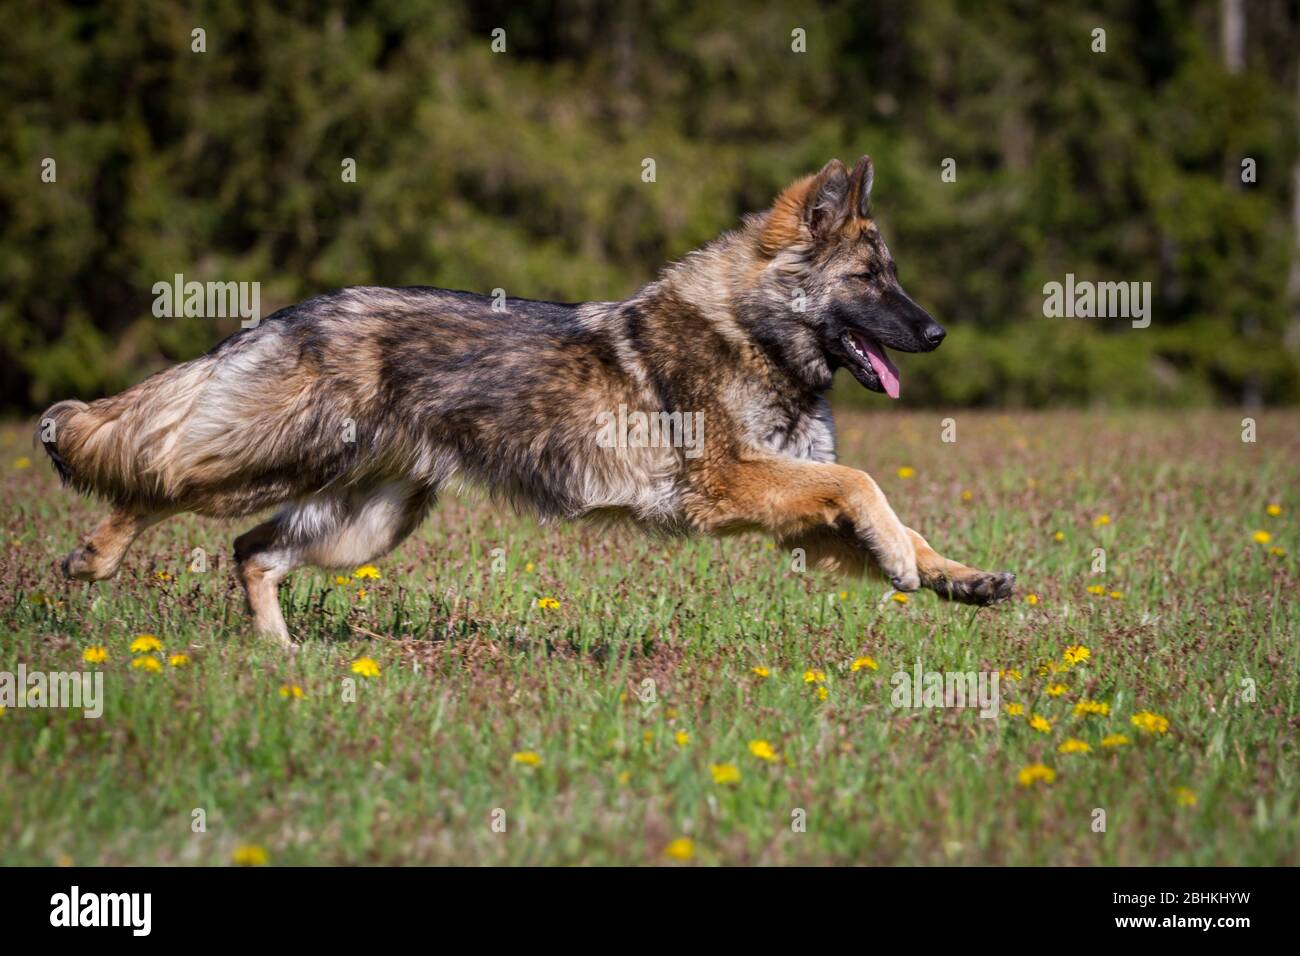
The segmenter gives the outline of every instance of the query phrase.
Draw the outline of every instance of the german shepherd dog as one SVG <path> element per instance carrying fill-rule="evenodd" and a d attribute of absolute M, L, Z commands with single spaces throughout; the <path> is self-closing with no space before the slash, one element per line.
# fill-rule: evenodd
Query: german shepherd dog
<path fill-rule="evenodd" d="M 843 365 L 866 389 L 899 397 L 899 374 L 886 351 L 923 352 L 937 348 L 946 331 L 905 293 L 869 208 L 873 163 L 864 156 L 851 172 L 838 159 L 786 188 L 769 209 L 663 270 L 657 279 L 625 301 L 569 304 L 489 297 L 425 287 L 347 289 L 291 306 L 226 339 L 201 358 L 170 368 L 111 398 L 56 403 L 44 415 L 37 434 L 64 483 L 109 502 L 113 511 L 61 562 L 64 574 L 83 581 L 110 578 L 141 531 L 178 512 L 231 519 L 278 507 L 278 513 L 234 540 L 236 568 L 257 632 L 293 647 L 276 595 L 280 581 L 298 567 L 353 568 L 392 550 L 417 527 L 448 480 L 467 480 L 544 517 L 617 516 L 670 532 L 720 534 L 759 530 L 775 535 L 785 549 L 803 548 L 809 565 L 856 575 L 879 572 L 901 592 L 927 587 L 946 599 L 986 606 L 1011 597 L 1014 575 L 977 570 L 942 557 L 896 516 L 875 481 L 862 471 L 836 464 L 833 425 L 826 396 L 834 371 Z M 598 441 L 598 422 L 615 411 L 692 416 L 703 424 L 703 441 L 690 450 L 666 442 Z"/>

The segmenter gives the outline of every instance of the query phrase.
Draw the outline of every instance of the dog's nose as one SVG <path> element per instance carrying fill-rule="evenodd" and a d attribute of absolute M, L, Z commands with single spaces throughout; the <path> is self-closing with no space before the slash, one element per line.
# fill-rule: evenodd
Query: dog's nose
<path fill-rule="evenodd" d="M 942 341 L 946 336 L 946 330 L 941 326 L 936 323 L 932 323 L 924 329 L 923 336 L 930 348 L 937 348 Z"/>

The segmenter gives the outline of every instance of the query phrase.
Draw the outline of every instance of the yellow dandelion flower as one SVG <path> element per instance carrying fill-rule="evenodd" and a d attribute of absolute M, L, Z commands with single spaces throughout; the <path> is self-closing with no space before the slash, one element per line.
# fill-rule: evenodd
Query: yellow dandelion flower
<path fill-rule="evenodd" d="M 759 759 L 769 762 L 773 762 L 777 759 L 777 755 L 768 741 L 764 740 L 753 740 L 749 742 L 748 748 L 751 754 Z"/>
<path fill-rule="evenodd" d="M 847 591 L 840 591 L 838 595 L 839 600 L 843 601 L 847 600 L 849 595 Z"/>
<path fill-rule="evenodd" d="M 1253 535 L 1253 539 L 1256 543 L 1263 544 L 1267 544 L 1271 541 L 1272 537 L 1268 531 L 1262 530 L 1257 530 Z"/>
<path fill-rule="evenodd" d="M 1124 734 L 1115 733 L 1103 737 L 1100 742 L 1101 746 L 1108 748 L 1115 748 L 1125 746 L 1131 743 L 1130 739 Z"/>
<path fill-rule="evenodd" d="M 23 470 L 31 466 L 31 459 L 26 456 L 21 456 L 14 461 L 14 467 L 19 470 Z"/>
<path fill-rule="evenodd" d="M 1073 666 L 1084 663 L 1090 659 L 1091 653 L 1088 647 L 1081 645 L 1073 645 L 1066 648 L 1063 653 L 1063 662 L 1068 666 Z"/>
<path fill-rule="evenodd" d="M 1018 784 L 1022 787 L 1028 788 L 1040 783 L 1048 786 L 1056 780 L 1056 771 L 1040 763 L 1027 766 L 1020 770 L 1017 776 Z"/>
<path fill-rule="evenodd" d="M 154 571 L 154 578 L 162 583 L 172 579 L 171 573 L 162 570 Z"/>
<path fill-rule="evenodd" d="M 1048 684 L 1045 689 L 1046 694 L 1051 697 L 1059 697 L 1067 693 L 1068 687 L 1060 682 Z"/>
<path fill-rule="evenodd" d="M 1117 590 L 1113 590 L 1108 593 L 1108 597 L 1114 600 L 1122 600 L 1124 596 L 1122 592 Z"/>
<path fill-rule="evenodd" d="M 381 574 L 378 568 L 372 565 L 367 564 L 356 569 L 353 573 L 353 578 L 358 579 L 366 579 L 377 580 L 381 578 Z"/>
<path fill-rule="evenodd" d="M 651 730 L 645 730 L 643 733 L 643 743 L 649 744 L 653 742 L 654 738 L 654 732 Z"/>
<path fill-rule="evenodd" d="M 1008 715 L 1014 717 L 1023 715 L 1024 711 L 1024 704 L 1016 703 L 1007 704 L 1006 710 Z"/>
<path fill-rule="evenodd" d="M 233 851 L 231 859 L 234 864 L 240 866 L 265 866 L 269 861 L 269 854 L 264 848 L 258 845 L 243 845 L 238 847 Z"/>
<path fill-rule="evenodd" d="M 552 610 L 560 608 L 560 603 L 557 599 L 550 597 L 542 597 L 537 600 L 537 607 L 547 610 Z"/>
<path fill-rule="evenodd" d="M 535 565 L 532 561 L 525 563 L 525 573 L 533 573 L 535 570 Z"/>
<path fill-rule="evenodd" d="M 1269 549 L 1270 555 L 1277 557 L 1284 557 L 1286 553 L 1285 549 L 1279 546 L 1274 546 Z"/>
<path fill-rule="evenodd" d="M 674 735 L 674 740 L 677 745 L 681 747 L 687 746 L 690 742 L 691 738 L 689 733 L 683 730 L 678 730 Z"/>
<path fill-rule="evenodd" d="M 1032 606 L 1036 606 L 1039 602 L 1039 597 L 1034 593 L 1030 593 L 1025 596 L 1026 603 Z"/>
<path fill-rule="evenodd" d="M 357 601 L 363 601 L 367 598 L 368 592 L 366 588 L 359 588 L 356 594 Z"/>
<path fill-rule="evenodd" d="M 1074 715 L 1078 717 L 1090 715 L 1094 715 L 1105 716 L 1109 715 L 1110 709 L 1108 703 L 1086 699 L 1080 699 L 1074 706 Z"/>
<path fill-rule="evenodd" d="M 711 764 L 710 771 L 714 783 L 721 785 L 730 785 L 738 783 L 741 778 L 741 772 L 734 764 L 729 763 Z"/>
<path fill-rule="evenodd" d="M 1105 594 L 1106 590 L 1104 586 L 1100 585 L 1089 585 L 1086 589 L 1087 593 L 1099 596 Z"/>
<path fill-rule="evenodd" d="M 695 844 L 690 838 L 680 837 L 670 842 L 665 849 L 664 854 L 671 859 L 682 861 L 689 861 L 695 856 Z"/>
<path fill-rule="evenodd" d="M 894 592 L 892 595 L 892 600 L 901 605 L 905 605 L 908 603 L 909 599 L 907 594 L 900 592 Z"/>
<path fill-rule="evenodd" d="M 770 676 L 770 670 L 765 666 L 759 665 L 751 668 L 752 673 L 759 678 L 764 679 Z"/>
<path fill-rule="evenodd" d="M 964 502 L 969 502 L 973 500 L 973 493 L 969 490 L 963 490 L 961 494 L 961 500 Z"/>
<path fill-rule="evenodd" d="M 380 666 L 374 659 L 367 657 L 361 657 L 352 663 L 350 669 L 352 673 L 355 673 L 365 678 L 375 678 L 380 676 L 381 670 Z"/>
<path fill-rule="evenodd" d="M 136 669 L 142 669 L 152 673 L 160 672 L 162 669 L 162 664 L 156 657 L 150 656 L 136 657 L 132 662 L 132 667 Z"/>
<path fill-rule="evenodd" d="M 107 661 L 108 655 L 106 648 L 102 646 L 92 646 L 85 649 L 82 656 L 83 661 L 93 664 L 101 664 Z"/>
<path fill-rule="evenodd" d="M 998 673 L 1001 679 L 1012 681 L 1018 681 L 1022 680 L 1022 673 L 1017 669 L 1013 668 L 1001 669 Z"/>
<path fill-rule="evenodd" d="M 1029 723 L 1031 728 L 1042 733 L 1050 733 L 1052 726 L 1050 721 L 1040 715 L 1035 714 L 1031 716 Z"/>
<path fill-rule="evenodd" d="M 279 693 L 282 698 L 289 699 L 303 699 L 305 696 L 303 689 L 298 685 L 285 684 L 280 686 Z"/>
<path fill-rule="evenodd" d="M 915 469 L 910 466 L 903 466 L 898 469 L 897 473 L 899 478 L 906 479 L 914 477 L 916 473 Z"/>
<path fill-rule="evenodd" d="M 1150 711 L 1141 711 L 1131 716 L 1131 723 L 1141 731 L 1151 734 L 1162 734 L 1167 733 L 1170 725 L 1168 719 L 1163 716 Z"/>
<path fill-rule="evenodd" d="M 1091 746 L 1085 741 L 1075 738 L 1067 738 L 1058 746 L 1058 753 L 1062 754 L 1085 753 L 1091 752 Z"/>
<path fill-rule="evenodd" d="M 815 693 L 818 700 L 820 701 L 824 701 L 828 699 L 829 693 L 828 689 L 824 686 L 817 686 Z"/>
<path fill-rule="evenodd" d="M 826 675 L 824 671 L 817 669 L 807 669 L 802 676 L 805 683 L 823 683 L 826 679 Z"/>
<path fill-rule="evenodd" d="M 869 656 L 863 656 L 854 660 L 851 665 L 851 672 L 856 672 L 865 668 L 874 671 L 880 670 L 877 662 Z"/>
<path fill-rule="evenodd" d="M 1101 527 L 1109 525 L 1111 521 L 1109 514 L 1101 514 L 1094 519 L 1093 523 L 1095 527 Z"/>
<path fill-rule="evenodd" d="M 1266 513 L 1272 517 L 1277 517 L 1281 515 L 1283 510 L 1281 505 L 1274 503 L 1270 503 L 1266 508 Z"/>
<path fill-rule="evenodd" d="M 340 586 L 346 586 L 350 584 L 352 579 L 348 576 L 340 575 L 336 575 L 334 578 L 335 585 Z"/>
<path fill-rule="evenodd" d="M 1189 788 L 1184 786 L 1174 787 L 1172 792 L 1177 804 L 1180 806 L 1188 807 L 1195 806 L 1197 802 L 1197 796 L 1195 792 Z"/>
<path fill-rule="evenodd" d="M 132 642 L 130 646 L 130 651 L 137 654 L 144 653 L 160 652 L 162 649 L 162 644 L 156 636 L 147 634 L 140 634 Z"/>
<path fill-rule="evenodd" d="M 520 751 L 512 754 L 512 762 L 523 765 L 532 767 L 536 767 L 542 765 L 542 759 L 540 755 L 533 751 Z"/>
<path fill-rule="evenodd" d="M 1064 542 L 1066 535 L 1061 531 L 1056 531 L 1053 536 L 1053 539 L 1057 542 Z"/>
<path fill-rule="evenodd" d="M 169 666 L 174 667 L 182 667 L 188 665 L 189 661 L 189 656 L 184 653 L 175 653 L 169 656 L 168 661 Z"/>

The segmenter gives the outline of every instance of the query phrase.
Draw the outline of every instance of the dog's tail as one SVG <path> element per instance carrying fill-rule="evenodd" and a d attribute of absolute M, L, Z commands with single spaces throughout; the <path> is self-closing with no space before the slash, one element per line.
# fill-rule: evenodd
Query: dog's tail
<path fill-rule="evenodd" d="M 174 443 L 179 427 L 188 415 L 211 369 L 207 357 L 166 370 L 120 394 L 89 403 L 77 400 L 61 400 L 46 410 L 38 421 L 35 438 L 45 450 L 63 483 L 82 493 L 96 495 L 118 505 L 167 503 L 173 490 L 165 465 L 167 448 Z"/>
<path fill-rule="evenodd" d="M 73 442 L 69 441 L 67 425 L 70 420 L 88 409 L 87 404 L 79 400 L 72 399 L 60 401 L 45 411 L 38 422 L 35 439 L 45 450 L 64 485 L 68 485 L 74 483 L 74 475 L 64 451 L 69 450 Z M 65 450 L 60 449 L 58 440 L 61 435 L 64 439 Z"/>

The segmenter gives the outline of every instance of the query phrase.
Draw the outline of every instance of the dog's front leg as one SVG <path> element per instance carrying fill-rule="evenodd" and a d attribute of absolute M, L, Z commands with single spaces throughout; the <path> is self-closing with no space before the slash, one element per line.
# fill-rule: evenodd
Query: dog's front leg
<path fill-rule="evenodd" d="M 912 541 L 922 587 L 930 589 L 943 598 L 961 603 L 985 606 L 999 603 L 1010 598 L 1014 590 L 1015 575 L 1009 572 L 990 572 L 970 567 L 942 556 L 931 547 L 920 534 L 909 528 L 907 532 Z M 863 551 L 832 531 L 816 530 L 782 538 L 781 545 L 786 550 L 802 549 L 807 568 L 833 572 L 852 577 L 859 577 L 869 570 Z"/>
<path fill-rule="evenodd" d="M 943 598 L 963 603 L 985 606 L 999 603 L 1010 598 L 1014 591 L 1015 575 L 1010 572 L 990 572 L 970 567 L 942 556 L 932 548 L 920 534 L 909 528 L 907 532 L 911 538 L 916 552 L 917 563 L 923 586 L 933 590 Z"/>
<path fill-rule="evenodd" d="M 708 468 L 696 477 L 687 509 L 696 528 L 715 535 L 762 528 L 785 540 L 811 533 L 839 538 L 849 553 L 865 551 L 898 591 L 915 591 L 921 586 L 915 546 L 910 535 L 894 513 L 875 481 L 864 472 L 838 465 L 787 459 L 757 459 Z"/>

